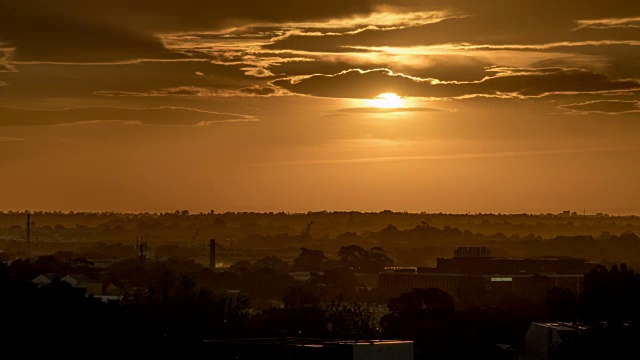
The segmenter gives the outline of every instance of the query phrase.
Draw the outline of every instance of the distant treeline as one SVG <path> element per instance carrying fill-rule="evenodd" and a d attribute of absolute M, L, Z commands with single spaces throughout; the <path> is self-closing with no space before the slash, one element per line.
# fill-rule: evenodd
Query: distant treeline
<path fill-rule="evenodd" d="M 32 218 L 32 240 L 28 249 L 25 240 L 26 215 L 22 213 L 0 214 L 0 249 L 5 260 L 21 257 L 72 250 L 87 258 L 125 258 L 135 256 L 135 241 L 143 237 L 158 258 L 182 257 L 187 258 L 205 258 L 208 253 L 206 249 L 209 239 L 217 238 L 220 251 L 244 251 L 243 256 L 254 260 L 265 255 L 275 255 L 291 261 L 301 247 L 321 250 L 327 253 L 336 253 L 340 247 L 355 244 L 364 248 L 383 247 L 399 266 L 424 266 L 433 263 L 437 257 L 449 257 L 457 246 L 488 246 L 494 256 L 519 257 L 564 256 L 577 257 L 608 265 L 624 262 L 635 268 L 640 267 L 640 218 L 634 217 L 581 216 L 575 215 L 462 215 L 345 212 L 341 213 L 273 214 L 234 213 L 190 215 L 182 212 L 159 214 L 67 214 L 33 213 Z M 228 265 L 239 259 L 226 253 Z"/>

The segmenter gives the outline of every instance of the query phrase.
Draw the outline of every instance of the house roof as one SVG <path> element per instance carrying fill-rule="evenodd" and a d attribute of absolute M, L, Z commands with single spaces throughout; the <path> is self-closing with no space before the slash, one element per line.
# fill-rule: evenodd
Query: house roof
<path fill-rule="evenodd" d="M 36 277 L 37 278 L 32 279 L 32 282 L 36 282 L 37 279 L 39 282 L 46 279 L 47 280 L 50 282 L 55 278 L 60 276 L 55 273 L 47 273 L 45 274 L 41 274 Z M 41 280 L 38 280 L 39 279 Z"/>
<path fill-rule="evenodd" d="M 86 284 L 94 282 L 88 277 L 82 274 L 67 274 L 63 279 L 75 280 L 77 283 L 82 284 Z"/>

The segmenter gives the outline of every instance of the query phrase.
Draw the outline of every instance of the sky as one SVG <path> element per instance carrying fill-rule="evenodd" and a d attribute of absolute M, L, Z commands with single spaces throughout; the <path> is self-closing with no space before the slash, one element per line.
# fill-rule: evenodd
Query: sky
<path fill-rule="evenodd" d="M 297 212 L 333 210 L 469 213 L 556 213 L 567 209 L 581 213 L 640 214 L 640 1 L 549 0 L 275 0 L 269 1 L 123 0 L 0 1 L 0 210 L 34 210 L 160 212 L 187 209 L 191 211 L 278 211 Z"/>

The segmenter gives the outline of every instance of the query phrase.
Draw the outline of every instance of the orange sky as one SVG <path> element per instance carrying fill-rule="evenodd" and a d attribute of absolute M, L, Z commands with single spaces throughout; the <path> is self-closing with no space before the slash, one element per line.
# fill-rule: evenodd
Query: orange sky
<path fill-rule="evenodd" d="M 583 1 L 491 0 L 309 1 L 278 0 L 266 2 L 240 0 L 224 4 L 204 0 L 162 1 L 94 1 L 66 0 L 58 2 L 9 0 L 0 3 L 0 210 L 18 210 L 219 211 L 384 210 L 442 212 L 557 212 L 566 210 L 623 214 L 640 213 L 640 46 L 640 3 L 628 1 Z M 399 95 L 391 104 L 370 100 L 385 92 Z"/>

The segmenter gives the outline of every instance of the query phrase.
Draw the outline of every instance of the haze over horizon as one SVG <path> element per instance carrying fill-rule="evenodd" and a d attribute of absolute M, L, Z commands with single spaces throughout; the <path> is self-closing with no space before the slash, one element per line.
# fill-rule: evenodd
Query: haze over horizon
<path fill-rule="evenodd" d="M 640 25 L 640 1 L 599 1 L 419 0 L 306 1 L 280 0 L 265 2 L 245 0 L 223 3 L 200 0 L 169 1 L 67 0 L 58 2 L 9 0 L 0 3 L 0 210 L 165 212 L 186 209 L 193 212 L 210 211 L 302 212 L 328 210 L 470 213 L 558 213 L 568 209 L 579 213 L 640 214 Z"/>

